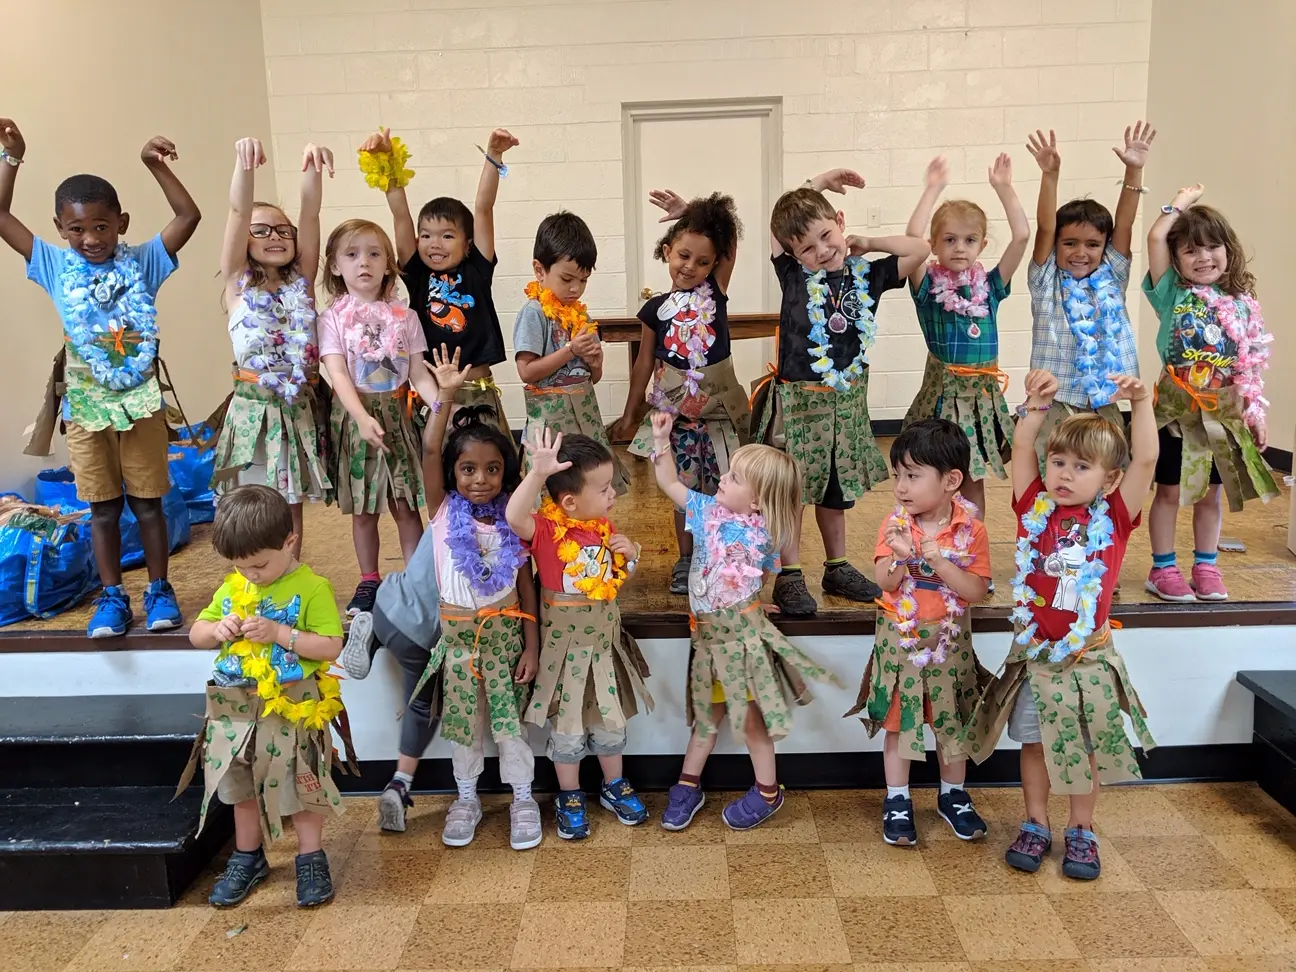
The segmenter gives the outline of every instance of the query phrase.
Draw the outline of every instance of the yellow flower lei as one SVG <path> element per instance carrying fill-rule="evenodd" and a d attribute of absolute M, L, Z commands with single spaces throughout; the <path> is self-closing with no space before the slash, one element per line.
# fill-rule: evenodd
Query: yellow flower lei
<path fill-rule="evenodd" d="M 547 498 L 542 505 L 539 512 L 545 518 L 555 524 L 554 539 L 557 544 L 557 556 L 564 565 L 564 574 L 577 578 L 582 570 L 576 562 L 581 550 L 581 543 L 565 537 L 569 530 L 578 529 L 597 531 L 602 544 L 606 547 L 611 535 L 611 524 L 606 520 L 573 520 L 551 499 Z M 611 560 L 607 578 L 586 577 L 575 581 L 573 586 L 591 600 L 613 600 L 629 575 L 624 555 L 609 551 Z"/>
<path fill-rule="evenodd" d="M 322 671 L 316 672 L 321 698 L 294 702 L 283 695 L 283 688 L 270 659 L 271 645 L 257 645 L 243 638 L 223 648 L 222 655 L 238 655 L 242 660 L 243 675 L 257 680 L 257 695 L 266 702 L 260 717 L 276 714 L 290 722 L 304 725 L 307 729 L 320 730 L 328 726 L 343 710 L 338 679 Z M 261 596 L 256 586 L 235 571 L 227 579 L 231 587 L 231 612 L 241 619 L 256 615 Z"/>
<path fill-rule="evenodd" d="M 597 323 L 589 319 L 587 309 L 583 302 L 577 301 L 570 304 L 564 304 L 555 297 L 551 290 L 542 287 L 537 280 L 527 283 L 525 290 L 525 296 L 540 302 L 545 317 L 558 325 L 568 336 L 569 340 L 588 332 L 597 333 Z"/>
<path fill-rule="evenodd" d="M 414 172 L 404 167 L 411 157 L 411 153 L 399 137 L 391 137 L 392 152 L 369 152 L 362 150 L 358 152 L 360 168 L 369 186 L 387 192 L 390 187 L 404 188 L 414 176 Z"/>

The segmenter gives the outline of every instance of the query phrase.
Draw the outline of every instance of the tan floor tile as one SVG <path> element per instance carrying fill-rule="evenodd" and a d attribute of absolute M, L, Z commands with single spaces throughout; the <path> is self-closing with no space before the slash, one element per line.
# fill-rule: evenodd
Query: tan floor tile
<path fill-rule="evenodd" d="M 933 962 L 962 960 L 966 957 L 961 943 L 950 927 L 949 915 L 940 896 L 921 897 L 911 895 L 900 902 L 884 897 L 838 898 L 838 909 L 842 925 L 854 962 Z"/>
<path fill-rule="evenodd" d="M 628 897 L 631 901 L 652 900 L 689 900 L 728 899 L 731 895 L 725 846 L 693 846 L 682 847 L 632 846 Z"/>
<path fill-rule="evenodd" d="M 780 964 L 776 965 L 740 965 L 736 967 L 736 972 L 854 972 L 854 966 L 847 964 L 814 964 L 810 965 L 804 964 Z"/>
<path fill-rule="evenodd" d="M 661 817 L 667 805 L 667 793 L 642 793 L 641 797 L 650 813 L 650 819 L 641 826 L 619 828 L 629 834 L 632 845 L 663 846 L 677 846 L 683 844 L 716 844 L 725 842 L 725 835 L 730 832 L 721 819 L 721 813 L 726 801 L 733 796 L 716 791 L 707 793 L 705 805 L 698 813 L 689 827 L 682 831 L 667 831 L 660 826 Z"/>
<path fill-rule="evenodd" d="M 834 899 L 755 899 L 736 899 L 732 902 L 739 963 L 749 964 L 767 963 L 773 964 L 845 963 L 852 960 Z"/>
<path fill-rule="evenodd" d="M 212 913 L 194 909 L 177 909 L 168 911 L 125 911 L 112 913 L 65 968 L 69 972 L 157 972 L 170 969 L 212 918 Z M 6 926 L 6 938 L 12 929 Z"/>
<path fill-rule="evenodd" d="M 1145 891 L 1144 885 L 1136 873 L 1112 842 L 1100 841 L 1101 878 L 1094 881 L 1077 880 L 1066 877 L 1061 868 L 1063 850 L 1058 844 L 1054 844 L 1054 850 L 1034 876 L 1041 890 L 1050 894 L 1133 893 Z"/>
<path fill-rule="evenodd" d="M 739 972 L 737 965 L 706 965 L 704 966 L 623 966 L 620 972 Z"/>
<path fill-rule="evenodd" d="M 719 964 L 732 963 L 736 960 L 733 912 L 730 901 L 633 901 L 628 906 L 625 930 L 625 955 L 632 957 L 636 963 L 659 966 L 682 964 Z"/>
<path fill-rule="evenodd" d="M 1296 888 L 1296 832 L 1276 834 L 1213 835 L 1208 838 L 1220 853 L 1237 869 L 1241 872 L 1252 887 L 1261 889 Z"/>
<path fill-rule="evenodd" d="M 1154 788 L 1141 785 L 1103 787 L 1095 814 L 1096 829 L 1099 834 L 1115 837 L 1148 837 L 1194 835 L 1199 831 L 1176 810 L 1175 804 Z"/>
<path fill-rule="evenodd" d="M 1208 967 L 1205 961 L 1199 957 L 1176 957 L 1174 958 L 1145 958 L 1089 959 L 1089 965 L 1092 972 L 1208 972 Z"/>
<path fill-rule="evenodd" d="M 1112 841 L 1138 878 L 1148 889 L 1169 890 L 1218 890 L 1247 887 L 1246 878 L 1215 847 L 1206 837 L 1120 838 Z"/>
<path fill-rule="evenodd" d="M 1290 955 L 1276 955 L 1272 956 L 1230 956 L 1209 958 L 1204 961 L 1204 968 L 1210 972 L 1291 972 L 1296 967 L 1296 963 Z"/>
<path fill-rule="evenodd" d="M 1252 890 L 1231 890 L 1227 891 L 1157 891 L 1157 898 L 1196 949 L 1204 956 L 1251 955 L 1296 953 L 1296 934 L 1259 892 Z M 1296 954 L 1292 955 L 1292 962 L 1296 967 Z"/>
<path fill-rule="evenodd" d="M 875 963 L 856 964 L 853 972 L 971 972 L 972 966 L 965 962 L 934 962 L 900 963 L 883 962 Z"/>
<path fill-rule="evenodd" d="M 61 972 L 92 938 L 112 913 L 89 911 L 49 912 L 30 911 L 10 914 L 0 931 L 0 938 L 4 952 L 4 965 L 6 972 Z"/>
<path fill-rule="evenodd" d="M 781 809 L 765 823 L 751 830 L 739 832 L 725 829 L 725 842 L 730 845 L 771 844 L 802 844 L 818 842 L 818 837 L 808 798 L 805 794 L 788 792 Z"/>
<path fill-rule="evenodd" d="M 626 925 L 626 902 L 600 902 L 582 903 L 577 909 L 564 902 L 530 902 L 525 905 L 511 965 L 515 968 L 619 967 L 622 962 Z"/>
<path fill-rule="evenodd" d="M 823 790 L 809 791 L 808 797 L 819 840 L 826 843 L 855 843 L 881 839 L 881 810 L 885 790 Z"/>
<path fill-rule="evenodd" d="M 507 967 L 512 959 L 521 919 L 522 903 L 509 904 L 477 904 L 468 909 L 458 905 L 424 905 L 418 915 L 400 958 L 400 966 L 412 969 L 436 969 L 453 967 L 476 968 Z"/>
<path fill-rule="evenodd" d="M 943 899 L 952 924 L 970 960 L 975 962 L 1036 959 L 1080 959 L 1081 955 L 1044 895 L 946 895 Z"/>
<path fill-rule="evenodd" d="M 534 854 L 535 861 L 526 901 L 620 901 L 627 897 L 631 852 L 629 847 L 565 849 L 560 850 L 542 847 Z"/>
<path fill-rule="evenodd" d="M 404 905 L 421 902 L 431 888 L 442 855 L 376 853 L 357 850 L 350 855 L 337 886 L 337 900 L 348 905 L 389 904 Z"/>
<path fill-rule="evenodd" d="M 176 962 L 176 968 L 191 972 L 265 972 L 282 968 L 296 944 L 306 932 L 315 916 L 310 911 L 300 910 L 293 905 L 285 907 L 240 908 L 212 913 L 211 919 Z M 231 937 L 230 932 L 241 927 L 243 931 Z"/>
<path fill-rule="evenodd" d="M 467 902 L 483 902 L 500 903 L 525 901 L 537 854 L 522 853 L 511 850 L 484 850 L 473 847 L 444 854 L 425 899 L 427 903 L 452 904 Z"/>
<path fill-rule="evenodd" d="M 1273 889 L 1262 891 L 1263 896 L 1274 910 L 1286 920 L 1296 930 L 1296 889 L 1283 889 Z"/>
<path fill-rule="evenodd" d="M 821 846 L 817 844 L 785 844 L 758 846 L 728 846 L 727 851 L 729 882 L 732 897 L 808 898 L 813 897 L 831 897 L 833 892 Z"/>
<path fill-rule="evenodd" d="M 1023 960 L 1012 961 L 974 962 L 970 964 L 971 972 L 1091 972 L 1091 966 L 1083 960 Z"/>
<path fill-rule="evenodd" d="M 1201 832 L 1207 834 L 1275 833 L 1296 831 L 1296 818 L 1265 793 L 1254 783 L 1229 783 L 1225 784 L 1185 784 L 1156 787 L 1175 808 L 1177 812 Z"/>
<path fill-rule="evenodd" d="M 887 846 L 880 841 L 874 843 L 843 843 L 823 844 L 822 848 L 834 895 L 841 897 L 866 896 L 930 896 L 937 893 L 922 855 L 911 850 Z"/>
<path fill-rule="evenodd" d="M 348 905 L 335 903 L 315 913 L 312 923 L 285 966 L 289 972 L 318 972 L 322 969 L 349 970 L 387 970 L 396 968 L 419 911 L 419 906 L 367 905 Z"/>
<path fill-rule="evenodd" d="M 1066 895 L 1053 899 L 1054 909 L 1081 954 L 1087 958 L 1195 956 L 1193 947 L 1151 893 L 1106 893 L 1087 895 L 1080 907 L 1074 907 L 1075 902 Z"/>
<path fill-rule="evenodd" d="M 1038 892 L 1038 883 L 1029 875 L 1011 868 L 1004 860 L 1004 845 L 981 840 L 976 842 L 938 842 L 919 845 L 918 851 L 939 894 L 971 894 L 975 895 L 1032 894 Z"/>

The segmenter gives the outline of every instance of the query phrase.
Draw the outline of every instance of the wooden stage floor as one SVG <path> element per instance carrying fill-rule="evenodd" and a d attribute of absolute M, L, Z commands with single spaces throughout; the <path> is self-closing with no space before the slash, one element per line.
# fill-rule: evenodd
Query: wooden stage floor
<path fill-rule="evenodd" d="M 678 627 L 688 609 L 687 598 L 668 593 L 669 572 L 677 556 L 669 503 L 656 487 L 646 461 L 623 454 L 632 477 L 631 493 L 619 500 L 613 516 L 618 528 L 643 546 L 642 566 L 621 593 L 623 615 L 641 625 Z M 1285 605 L 1296 603 L 1296 558 L 1286 548 L 1290 491 L 1284 486 L 1282 496 L 1266 505 L 1257 504 L 1237 515 L 1225 513 L 1223 535 L 1243 539 L 1246 553 L 1221 553 L 1219 561 L 1235 607 L 1258 603 Z M 348 602 L 358 579 L 348 517 L 319 504 L 306 507 L 304 561 L 334 584 L 340 606 Z M 195 526 L 191 543 L 172 556 L 170 574 L 186 618 L 192 618 L 206 606 L 229 566 L 210 548 L 210 525 Z M 996 591 L 978 610 L 978 616 L 1003 617 L 1011 606 L 1009 582 L 1013 574 L 1014 525 L 1008 483 L 990 479 L 987 492 L 988 526 Z M 878 524 L 894 503 L 889 484 L 879 484 L 847 514 L 848 548 L 853 564 L 870 571 Z M 820 602 L 818 621 L 855 621 L 873 609 L 821 593 L 823 549 L 811 512 L 807 511 L 802 557 L 810 589 Z M 1148 533 L 1143 525 L 1132 536 L 1122 573 L 1121 607 L 1161 603 L 1143 589 L 1151 558 Z M 20 623 L 0 630 L 0 642 L 29 633 L 80 635 L 89 619 L 90 600 L 52 619 Z M 403 564 L 391 518 L 382 519 L 382 567 L 384 574 L 402 569 Z M 1191 563 L 1190 512 L 1180 514 L 1177 546 L 1181 563 Z M 142 569 L 127 573 L 126 583 L 138 612 L 147 579 Z M 798 633 L 814 633 L 813 629 L 798 624 Z M 132 647 L 140 647 L 140 639 L 131 638 Z M 880 441 L 885 454 L 890 440 Z"/>

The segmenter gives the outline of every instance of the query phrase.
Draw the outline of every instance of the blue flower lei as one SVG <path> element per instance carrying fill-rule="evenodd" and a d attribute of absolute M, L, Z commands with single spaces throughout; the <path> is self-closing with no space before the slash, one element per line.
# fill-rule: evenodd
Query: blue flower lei
<path fill-rule="evenodd" d="M 1031 509 L 1022 515 L 1021 522 L 1027 534 L 1018 539 L 1015 556 L 1017 572 L 1011 584 L 1016 605 L 1009 618 L 1021 629 L 1015 638 L 1016 644 L 1029 645 L 1027 656 L 1034 660 L 1047 651 L 1049 661 L 1056 664 L 1080 652 L 1095 629 L 1095 618 L 1102 587 L 1102 578 L 1108 568 L 1097 556 L 1113 543 L 1113 524 L 1108 514 L 1109 504 L 1101 495 L 1089 509 L 1090 517 L 1087 527 L 1086 562 L 1079 572 L 1077 618 L 1066 636 L 1053 642 L 1040 640 L 1032 644 L 1037 628 L 1032 606 L 1044 603 L 1027 583 L 1039 551 L 1034 547 L 1058 504 L 1042 491 L 1036 498 Z"/>
<path fill-rule="evenodd" d="M 130 247 L 119 242 L 110 264 L 91 264 L 77 252 L 69 250 L 61 275 L 65 335 L 74 352 L 85 362 L 95 382 L 113 391 L 125 391 L 142 385 L 151 375 L 158 348 L 158 333 L 153 296 L 148 292 L 138 258 Z"/>
<path fill-rule="evenodd" d="M 1125 321 L 1125 304 L 1109 264 L 1103 263 L 1089 277 L 1077 279 L 1064 270 L 1060 271 L 1060 278 L 1064 312 L 1077 344 L 1075 363 L 1081 388 L 1094 408 L 1109 404 L 1118 390 L 1111 377 L 1121 372 L 1116 350 L 1119 333 Z"/>
<path fill-rule="evenodd" d="M 810 343 L 811 368 L 823 377 L 824 384 L 840 393 L 845 393 L 863 377 L 867 361 L 867 353 L 876 339 L 877 326 L 872 309 L 874 302 L 869 293 L 869 261 L 861 257 L 847 257 L 846 263 L 860 308 L 860 318 L 854 323 L 860 336 L 860 349 L 854 360 L 843 370 L 835 368 L 831 351 L 828 321 L 824 309 L 829 293 L 826 270 L 821 270 L 813 274 L 806 271 L 806 286 L 809 297 L 807 308 L 811 328 L 809 336 Z"/>
<path fill-rule="evenodd" d="M 292 404 L 308 379 L 307 369 L 319 357 L 314 341 L 316 312 L 308 292 L 306 277 L 299 277 L 273 292 L 256 288 L 243 289 L 242 296 L 248 312 L 241 322 L 243 327 L 260 331 L 260 346 L 246 361 L 249 369 L 259 372 L 258 385 L 276 394 L 287 404 Z"/>
<path fill-rule="evenodd" d="M 456 568 L 468 578 L 474 594 L 484 599 L 493 598 L 517 583 L 516 574 L 528 557 L 519 538 L 508 526 L 505 516 L 508 495 L 502 492 L 488 504 L 475 505 L 455 490 L 447 493 L 447 546 L 451 550 Z M 484 556 L 478 542 L 475 521 L 493 518 L 501 542 L 499 548 L 488 558 Z"/>

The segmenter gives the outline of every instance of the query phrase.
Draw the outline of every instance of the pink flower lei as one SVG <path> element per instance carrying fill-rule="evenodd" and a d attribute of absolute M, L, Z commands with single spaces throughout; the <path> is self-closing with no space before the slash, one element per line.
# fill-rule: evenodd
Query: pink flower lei
<path fill-rule="evenodd" d="M 697 314 L 692 323 L 686 343 L 688 368 L 684 373 L 685 398 L 693 398 L 698 394 L 699 382 L 702 377 L 701 369 L 706 366 L 707 346 L 704 336 L 706 328 L 714 322 L 717 308 L 710 282 L 703 282 L 691 291 L 688 301 L 689 307 Z M 655 383 L 650 396 L 650 402 L 654 408 L 676 415 L 681 413 Z"/>
<path fill-rule="evenodd" d="M 895 600 L 896 626 L 901 635 L 899 643 L 902 649 L 910 652 L 909 659 L 917 668 L 944 664 L 957 639 L 961 636 L 960 618 L 965 610 L 957 595 L 936 576 L 935 581 L 939 586 L 939 594 L 946 607 L 946 616 L 940 623 L 940 634 L 937 646 L 933 649 L 915 650 L 920 642 L 917 636 L 918 620 L 917 584 L 907 569 Z M 954 501 L 968 513 L 968 519 L 954 531 L 954 550 L 942 550 L 943 556 L 962 569 L 966 569 L 975 559 L 970 551 L 974 536 L 972 521 L 976 511 L 975 505 L 957 494 Z M 902 506 L 897 505 L 892 515 L 898 524 L 912 531 L 912 520 Z"/>
<path fill-rule="evenodd" d="M 762 576 L 763 543 L 758 542 L 765 529 L 763 516 L 759 513 L 737 514 L 717 501 L 710 505 L 703 527 L 703 539 L 707 553 L 707 591 L 712 601 L 720 600 L 718 594 L 728 595 L 723 601 L 743 595 L 751 581 L 758 581 Z"/>
<path fill-rule="evenodd" d="M 1265 420 L 1268 401 L 1263 396 L 1264 383 L 1262 374 L 1268 363 L 1270 352 L 1267 346 L 1274 338 L 1264 330 L 1264 321 L 1259 303 L 1249 294 L 1233 297 L 1214 286 L 1194 286 L 1190 291 L 1207 306 L 1217 322 L 1237 348 L 1237 357 L 1233 373 L 1233 385 L 1241 389 L 1245 402 L 1244 419 L 1249 425 Z M 1239 314 L 1240 307 L 1245 309 L 1244 320 Z"/>
<path fill-rule="evenodd" d="M 349 293 L 333 301 L 328 309 L 338 320 L 348 348 L 354 347 L 361 357 L 369 361 L 380 361 L 385 358 L 396 359 L 400 353 L 399 341 L 402 324 L 406 318 L 407 304 L 399 299 L 373 301 L 368 303 L 357 300 Z M 366 322 L 379 323 L 375 344 L 363 339 L 358 330 Z"/>
<path fill-rule="evenodd" d="M 930 291 L 931 297 L 947 311 L 967 317 L 982 318 L 989 316 L 989 287 L 985 268 L 978 262 L 967 270 L 957 273 L 937 263 L 929 264 L 928 271 L 932 280 Z M 964 287 L 970 287 L 971 298 L 964 298 L 959 291 Z"/>

